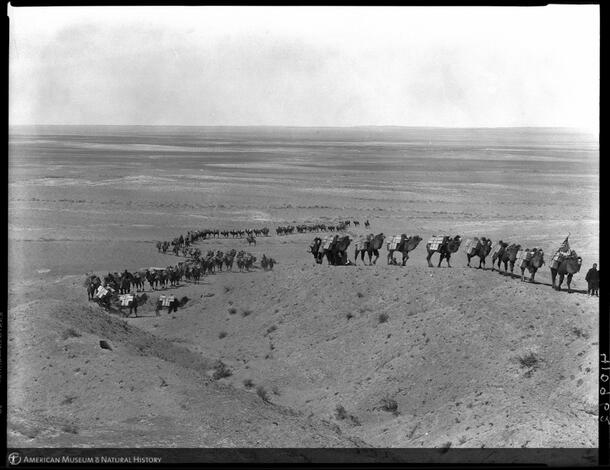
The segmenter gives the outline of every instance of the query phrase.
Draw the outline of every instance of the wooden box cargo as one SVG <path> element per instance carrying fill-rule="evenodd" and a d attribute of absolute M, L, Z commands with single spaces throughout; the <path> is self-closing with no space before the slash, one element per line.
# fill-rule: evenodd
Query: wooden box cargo
<path fill-rule="evenodd" d="M 428 242 L 429 248 L 432 250 L 438 250 L 443 243 L 445 238 L 446 237 L 440 236 L 433 236 Z"/>
<path fill-rule="evenodd" d="M 159 299 L 163 307 L 169 307 L 172 302 L 174 302 L 175 298 L 175 296 L 171 295 L 161 295 Z"/>
<path fill-rule="evenodd" d="M 390 250 L 396 250 L 401 240 L 401 235 L 395 235 L 391 237 L 390 236 L 387 242 L 387 249 Z"/>
<path fill-rule="evenodd" d="M 330 247 L 333 241 L 333 237 L 328 236 L 323 239 L 321 244 L 320 249 L 326 249 L 324 250 L 330 249 Z"/>
<path fill-rule="evenodd" d="M 464 249 L 467 254 L 469 255 L 473 255 L 480 246 L 481 245 L 481 241 L 477 238 L 476 237 L 472 239 L 467 239 L 464 245 Z"/>
<path fill-rule="evenodd" d="M 533 252 L 530 250 L 519 250 L 517 253 L 515 262 L 515 266 L 519 268 L 525 267 L 533 255 Z"/>
<path fill-rule="evenodd" d="M 369 241 L 365 239 L 359 239 L 354 243 L 355 250 L 363 250 L 367 249 L 369 245 Z"/>
<path fill-rule="evenodd" d="M 565 258 L 565 254 L 562 252 L 557 251 L 559 252 L 556 252 L 552 259 L 551 264 L 551 268 L 554 269 L 558 269 L 558 268 L 561 263 Z"/>
<path fill-rule="evenodd" d="M 106 296 L 109 292 L 110 291 L 106 288 L 102 286 L 99 286 L 95 294 L 96 297 L 101 299 L 102 298 Z"/>
<path fill-rule="evenodd" d="M 501 249 L 501 245 L 500 243 L 496 243 L 492 249 L 489 255 L 493 260 L 493 256 Z"/>
<path fill-rule="evenodd" d="M 134 299 L 134 295 L 132 294 L 122 294 L 124 295 L 120 295 L 119 300 L 120 298 L 120 303 L 122 307 L 127 307 Z"/>

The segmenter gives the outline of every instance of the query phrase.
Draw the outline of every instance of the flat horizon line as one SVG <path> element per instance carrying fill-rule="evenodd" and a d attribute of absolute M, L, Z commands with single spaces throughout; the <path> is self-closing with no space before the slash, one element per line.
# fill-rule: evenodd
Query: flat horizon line
<path fill-rule="evenodd" d="M 274 128 L 297 129 L 568 129 L 586 131 L 592 133 L 600 132 L 598 130 L 574 126 L 467 126 L 425 126 L 393 125 L 365 125 L 343 126 L 311 126 L 289 125 L 196 125 L 174 124 L 9 124 L 9 128 L 22 127 L 166 127 L 189 128 Z"/>

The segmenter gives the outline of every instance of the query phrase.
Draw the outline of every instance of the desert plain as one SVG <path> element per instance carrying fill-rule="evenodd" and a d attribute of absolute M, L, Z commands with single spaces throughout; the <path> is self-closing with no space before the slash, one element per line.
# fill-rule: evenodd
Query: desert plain
<path fill-rule="evenodd" d="M 598 299 L 586 295 L 585 271 L 599 259 L 599 157 L 597 137 L 570 129 L 538 128 L 474 129 L 410 128 L 236 128 L 51 126 L 11 128 L 9 160 L 8 431 L 10 447 L 337 447 L 456 448 L 597 447 Z M 250 247 L 245 239 L 220 238 L 196 242 L 201 251 L 242 249 L 278 260 L 273 270 L 220 272 L 164 292 L 190 299 L 178 312 L 156 314 L 153 300 L 160 294 L 145 286 L 150 300 L 129 318 L 86 300 L 85 275 L 178 264 L 184 257 L 159 253 L 154 244 L 194 230 L 269 227 L 271 234 Z M 403 266 L 387 265 L 385 245 L 375 265 L 338 266 L 318 265 L 307 250 L 316 233 L 277 236 L 276 226 L 345 221 L 360 221 L 346 230 L 354 240 L 368 233 L 420 235 L 424 240 Z M 432 235 L 458 235 L 465 238 L 482 236 L 545 249 L 547 263 L 530 283 L 498 271 L 466 267 L 466 255 L 461 250 L 439 268 L 427 266 L 425 243 Z M 583 270 L 574 276 L 571 294 L 550 287 L 550 257 L 569 233 L 570 246 L 583 258 Z M 214 376 L 220 361 L 229 372 L 225 377 Z M 99 348 L 103 339 L 112 349 Z"/>

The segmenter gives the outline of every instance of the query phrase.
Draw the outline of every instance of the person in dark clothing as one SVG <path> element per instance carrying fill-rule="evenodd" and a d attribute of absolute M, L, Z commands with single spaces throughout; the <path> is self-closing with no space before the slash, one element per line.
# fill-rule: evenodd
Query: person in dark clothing
<path fill-rule="evenodd" d="M 138 300 L 137 296 L 134 296 L 133 300 L 129 303 L 129 314 L 131 317 L 132 311 L 134 312 L 136 317 L 137 317 Z"/>
<path fill-rule="evenodd" d="M 591 269 L 587 273 L 585 278 L 588 283 L 588 295 L 594 295 L 598 296 L 599 282 L 599 272 L 597 269 L 597 264 L 594 263 Z"/>

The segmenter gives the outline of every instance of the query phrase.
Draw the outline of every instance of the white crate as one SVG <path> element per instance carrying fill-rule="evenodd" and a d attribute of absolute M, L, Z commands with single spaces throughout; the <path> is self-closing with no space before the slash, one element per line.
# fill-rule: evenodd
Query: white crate
<path fill-rule="evenodd" d="M 110 291 L 106 288 L 102 286 L 99 286 L 96 292 L 95 296 L 100 299 L 106 296 L 109 292 Z"/>
<path fill-rule="evenodd" d="M 438 237 L 432 237 L 428 242 L 428 244 L 431 250 L 438 250 L 439 248 L 442 244 L 444 240 L 444 237 L 440 236 L 441 237 L 437 236 Z"/>
<path fill-rule="evenodd" d="M 330 245 L 332 244 L 333 238 L 331 237 L 325 237 L 322 241 L 320 249 L 330 249 Z"/>
<path fill-rule="evenodd" d="M 386 243 L 388 251 L 389 250 L 396 250 L 396 249 L 400 242 L 402 237 L 401 235 L 395 235 L 390 237 L 389 236 L 387 243 Z"/>

